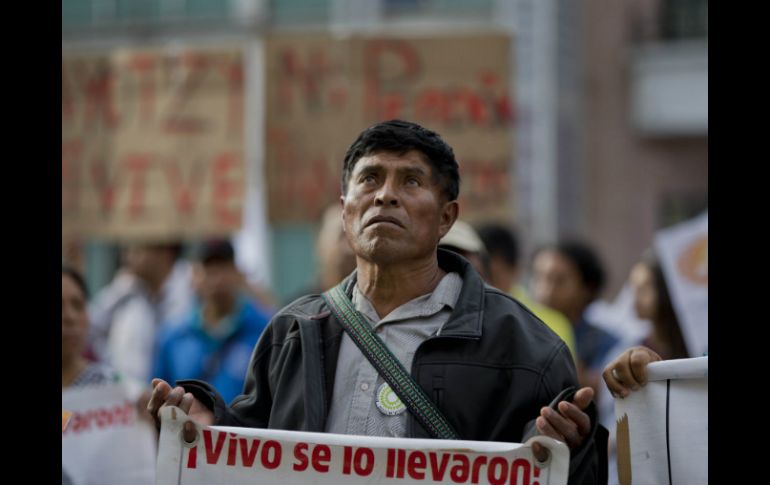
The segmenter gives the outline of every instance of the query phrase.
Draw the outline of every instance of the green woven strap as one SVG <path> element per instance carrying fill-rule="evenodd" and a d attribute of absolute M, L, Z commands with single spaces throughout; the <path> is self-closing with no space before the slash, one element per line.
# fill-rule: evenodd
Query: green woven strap
<path fill-rule="evenodd" d="M 429 431 L 434 438 L 447 439 L 459 439 L 458 435 L 443 415 L 430 400 L 423 389 L 419 386 L 382 341 L 373 331 L 362 315 L 356 310 L 340 284 L 321 295 L 327 303 L 350 337 L 374 367 L 424 428 Z"/>

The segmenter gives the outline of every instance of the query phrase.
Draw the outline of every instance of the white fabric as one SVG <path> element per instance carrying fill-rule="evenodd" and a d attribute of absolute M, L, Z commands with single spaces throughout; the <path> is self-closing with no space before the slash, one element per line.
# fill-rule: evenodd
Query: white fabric
<path fill-rule="evenodd" d="M 156 335 L 161 325 L 177 325 L 193 309 L 195 300 L 191 280 L 191 265 L 185 261 L 177 261 L 163 285 L 157 300 L 152 300 L 140 280 L 129 273 L 121 273 L 106 287 L 95 296 L 89 307 L 91 322 L 91 339 L 94 350 L 99 359 L 111 365 L 129 379 L 142 384 L 149 383 Z"/>

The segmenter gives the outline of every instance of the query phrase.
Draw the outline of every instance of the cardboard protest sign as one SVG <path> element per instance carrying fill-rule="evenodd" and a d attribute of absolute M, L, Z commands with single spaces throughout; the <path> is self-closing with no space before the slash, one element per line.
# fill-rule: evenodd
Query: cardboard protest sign
<path fill-rule="evenodd" d="M 155 470 L 156 433 L 148 422 L 138 419 L 135 401 L 130 399 L 124 387 L 118 383 L 109 385 L 73 388 L 62 390 L 62 407 L 72 414 L 62 433 L 62 469 L 73 484 L 106 483 L 118 485 L 140 484 L 154 484 Z"/>
<path fill-rule="evenodd" d="M 617 421 L 617 459 L 618 477 L 620 485 L 658 485 L 662 484 L 679 485 L 698 485 L 708 483 L 708 356 L 699 358 L 671 360 L 651 363 L 647 368 L 649 382 L 639 390 L 632 392 L 627 398 L 615 400 L 615 410 Z"/>
<path fill-rule="evenodd" d="M 109 51 L 65 51 L 62 56 L 62 218 L 63 234 L 117 238 L 158 239 L 214 234 L 226 234 L 240 227 L 245 178 L 243 111 L 244 89 L 242 52 L 238 47 L 178 48 L 160 49 L 117 49 Z"/>
<path fill-rule="evenodd" d="M 708 212 L 693 219 L 658 232 L 655 237 L 655 247 L 660 257 L 662 267 L 671 296 L 672 303 L 677 314 L 688 351 L 691 356 L 700 356 L 708 351 Z"/>
<path fill-rule="evenodd" d="M 343 155 L 359 132 L 376 122 L 397 118 L 416 122 L 438 133 L 453 149 L 460 166 L 462 185 L 459 202 L 461 218 L 472 222 L 477 219 L 510 218 L 513 213 L 513 103 L 510 87 L 511 39 L 506 34 L 478 33 L 410 37 L 354 35 L 349 36 L 284 34 L 268 36 L 266 43 L 266 167 L 269 218 L 271 222 L 288 223 L 317 222 L 326 206 L 339 200 Z"/>
<path fill-rule="evenodd" d="M 565 444 L 546 437 L 533 438 L 525 444 L 443 440 L 385 438 L 319 433 L 196 425 L 197 435 L 194 441 L 188 444 L 181 437 L 181 428 L 188 418 L 178 407 L 164 407 L 160 412 L 162 424 L 158 455 L 157 484 L 199 484 L 226 483 L 230 485 L 258 483 L 277 483 L 288 485 L 312 483 L 316 484 L 401 483 L 409 484 L 468 483 L 554 485 L 567 483 L 570 452 Z M 531 446 L 536 440 L 551 450 L 551 457 L 541 466 L 534 459 Z"/>

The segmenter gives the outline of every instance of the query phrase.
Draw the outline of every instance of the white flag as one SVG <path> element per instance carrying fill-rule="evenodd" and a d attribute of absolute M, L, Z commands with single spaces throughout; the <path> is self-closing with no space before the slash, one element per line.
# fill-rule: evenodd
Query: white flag
<path fill-rule="evenodd" d="M 708 212 L 696 218 L 658 232 L 655 238 L 656 251 L 659 255 L 662 267 L 673 305 L 676 312 L 689 354 L 694 357 L 701 356 L 708 350 Z"/>

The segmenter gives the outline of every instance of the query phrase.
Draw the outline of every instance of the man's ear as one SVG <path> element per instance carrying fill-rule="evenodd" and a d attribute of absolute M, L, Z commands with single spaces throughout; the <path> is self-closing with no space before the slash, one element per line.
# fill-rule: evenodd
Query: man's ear
<path fill-rule="evenodd" d="M 442 209 L 439 230 L 439 239 L 443 238 L 447 234 L 458 217 L 459 213 L 459 204 L 457 200 L 453 200 L 445 203 Z"/>
<path fill-rule="evenodd" d="M 342 223 L 342 231 L 345 232 L 345 213 L 344 209 L 345 203 L 345 197 L 346 196 L 342 195 L 339 200 L 340 200 L 340 205 L 342 209 L 341 211 Z"/>

